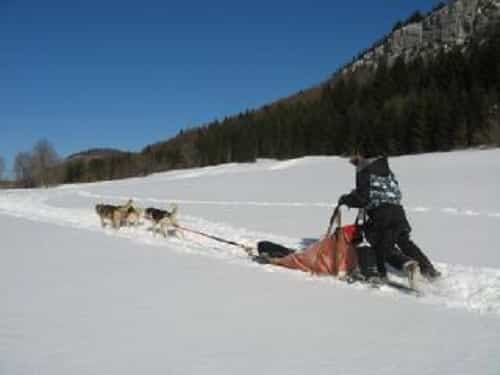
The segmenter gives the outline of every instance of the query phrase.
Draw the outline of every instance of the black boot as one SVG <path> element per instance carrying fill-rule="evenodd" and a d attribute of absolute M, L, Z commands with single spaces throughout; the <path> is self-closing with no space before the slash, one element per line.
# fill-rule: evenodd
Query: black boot
<path fill-rule="evenodd" d="M 408 232 L 404 232 L 398 239 L 397 243 L 402 252 L 409 257 L 414 259 L 418 262 L 422 276 L 426 277 L 427 279 L 432 280 L 440 277 L 441 273 L 437 271 L 429 259 L 414 242 L 410 240 Z"/>

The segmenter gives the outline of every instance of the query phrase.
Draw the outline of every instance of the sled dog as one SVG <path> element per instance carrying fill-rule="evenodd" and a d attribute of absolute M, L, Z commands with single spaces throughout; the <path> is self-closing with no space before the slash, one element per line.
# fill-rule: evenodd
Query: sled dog
<path fill-rule="evenodd" d="M 104 229 L 106 222 L 110 222 L 110 223 L 114 229 L 118 229 L 127 221 L 128 215 L 130 210 L 134 210 L 132 198 L 124 205 L 97 204 L 95 207 L 95 210 L 101 221 L 101 225 Z"/>
<path fill-rule="evenodd" d="M 178 209 L 177 205 L 173 204 L 170 211 L 159 209 L 153 207 L 149 207 L 145 209 L 144 214 L 145 218 L 151 221 L 152 223 L 151 229 L 153 233 L 160 232 L 165 238 L 167 235 L 168 228 L 172 228 L 177 234 L 178 228 L 178 223 L 176 218 Z"/>
<path fill-rule="evenodd" d="M 138 227 L 141 223 L 141 217 L 143 216 L 144 212 L 145 211 L 141 208 L 136 206 L 130 206 L 126 212 L 124 220 L 122 221 L 122 225 Z"/>

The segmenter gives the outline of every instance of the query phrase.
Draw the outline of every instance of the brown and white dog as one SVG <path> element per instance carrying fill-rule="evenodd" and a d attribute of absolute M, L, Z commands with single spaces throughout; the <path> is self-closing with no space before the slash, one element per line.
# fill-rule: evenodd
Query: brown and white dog
<path fill-rule="evenodd" d="M 165 238 L 167 235 L 167 233 L 170 227 L 177 233 L 179 229 L 177 219 L 177 213 L 178 209 L 177 205 L 173 204 L 170 211 L 159 209 L 153 207 L 149 207 L 144 210 L 144 217 L 152 222 L 151 231 L 152 229 L 153 233 L 160 232 Z"/>
<path fill-rule="evenodd" d="M 95 210 L 101 221 L 101 225 L 104 229 L 106 222 L 110 222 L 110 223 L 114 229 L 118 229 L 127 222 L 129 212 L 134 210 L 132 198 L 124 205 L 97 204 L 95 207 Z"/>
<path fill-rule="evenodd" d="M 142 224 L 141 221 L 141 217 L 143 216 L 144 212 L 145 211 L 141 208 L 136 206 L 130 206 L 125 215 L 124 222 L 122 222 L 122 225 L 131 226 L 136 227 Z"/>

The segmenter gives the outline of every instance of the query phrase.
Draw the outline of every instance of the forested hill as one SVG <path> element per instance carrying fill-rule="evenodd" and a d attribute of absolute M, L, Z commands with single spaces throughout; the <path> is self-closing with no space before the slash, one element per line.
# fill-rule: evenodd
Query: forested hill
<path fill-rule="evenodd" d="M 456 0 L 447 5 L 441 3 L 428 15 L 415 14 L 406 21 L 398 22 L 391 34 L 361 53 L 359 57 L 339 70 L 330 81 L 300 95 L 197 128 L 182 131 L 171 140 L 146 147 L 139 154 L 125 153 L 99 158 L 98 163 L 93 158 L 70 160 L 59 166 L 59 179 L 63 182 L 87 181 L 127 177 L 178 168 L 233 162 L 253 161 L 257 158 L 288 158 L 319 154 L 323 155 L 346 154 L 359 150 L 392 155 L 447 150 L 478 145 L 500 143 L 500 0 Z"/>

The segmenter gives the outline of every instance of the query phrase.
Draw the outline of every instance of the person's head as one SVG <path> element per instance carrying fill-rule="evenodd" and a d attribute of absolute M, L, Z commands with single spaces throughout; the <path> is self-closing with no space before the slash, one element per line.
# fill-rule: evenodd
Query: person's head
<path fill-rule="evenodd" d="M 364 158 L 361 154 L 357 153 L 355 153 L 349 158 L 349 162 L 354 166 L 357 167 L 361 164 L 364 159 Z"/>
<path fill-rule="evenodd" d="M 380 157 L 382 155 L 372 152 L 367 148 L 367 150 L 354 152 L 350 158 L 349 157 L 349 162 L 358 169 L 362 169 L 363 168 L 374 160 Z"/>

